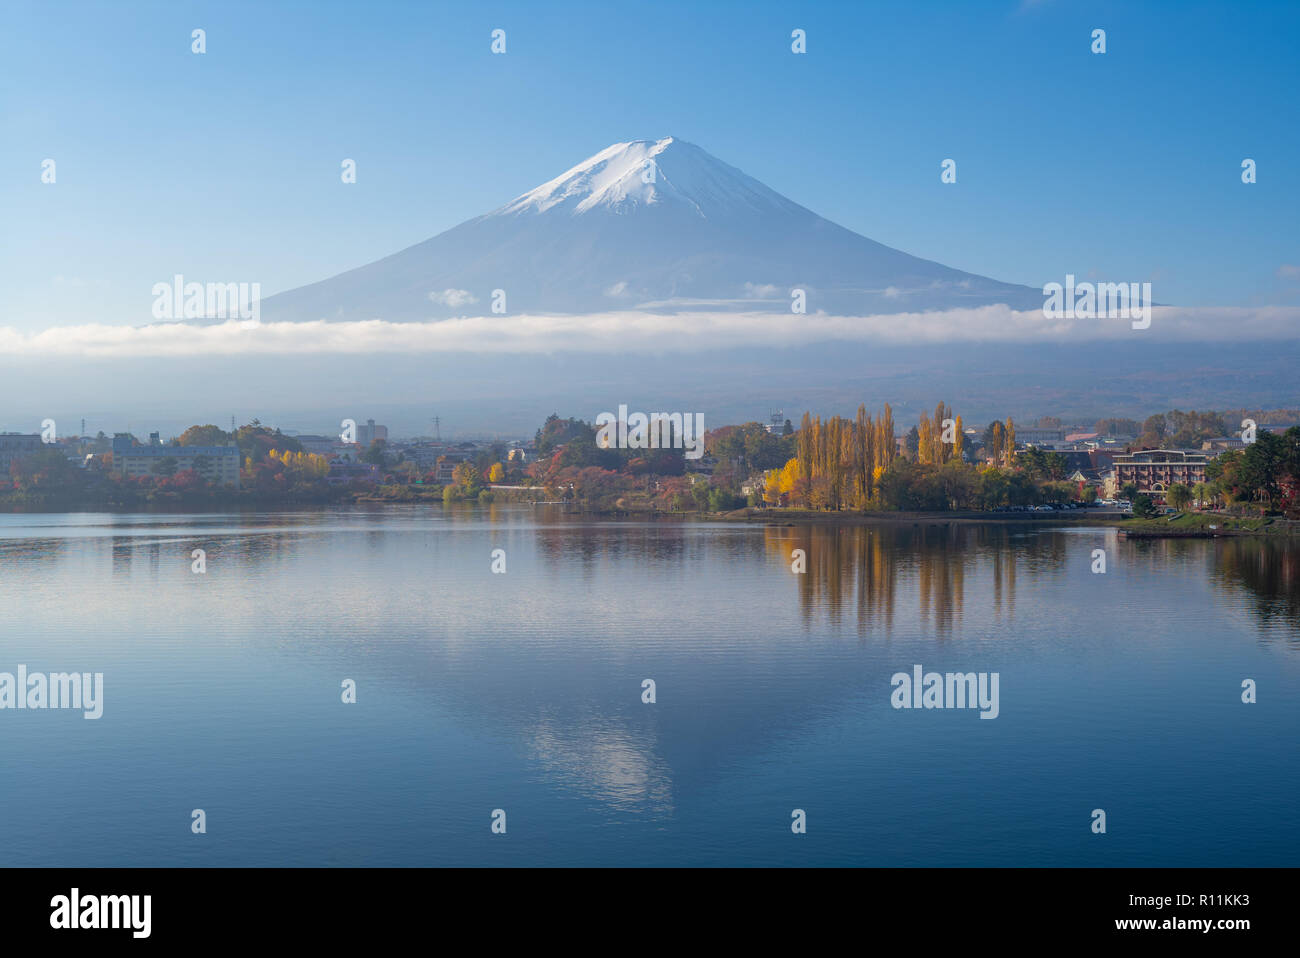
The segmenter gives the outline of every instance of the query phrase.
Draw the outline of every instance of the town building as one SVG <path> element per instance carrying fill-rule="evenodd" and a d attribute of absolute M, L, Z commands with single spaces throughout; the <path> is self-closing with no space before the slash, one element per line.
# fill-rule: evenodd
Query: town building
<path fill-rule="evenodd" d="M 339 436 L 327 436 L 312 434 L 301 434 L 293 437 L 300 443 L 304 452 L 317 455 L 330 455 L 334 453 L 334 446 L 340 442 Z"/>
<path fill-rule="evenodd" d="M 129 436 L 114 437 L 112 445 L 114 470 L 129 478 L 159 475 L 157 468 L 164 460 L 174 460 L 176 473 L 192 469 L 208 481 L 240 487 L 240 454 L 236 445 L 218 446 L 187 446 L 154 444 L 137 446 Z"/>
<path fill-rule="evenodd" d="M 306 434 L 294 437 L 301 445 L 305 453 L 323 456 L 329 459 L 340 459 L 344 461 L 350 461 L 359 460 L 368 447 L 357 443 L 344 442 L 340 437 Z"/>
<path fill-rule="evenodd" d="M 1132 445 L 1136 441 L 1136 437 L 1113 437 L 1099 436 L 1094 439 L 1083 440 L 1075 444 L 1076 448 L 1080 448 L 1091 451 L 1098 450 L 1110 453 L 1114 451 L 1121 451 Z"/>
<path fill-rule="evenodd" d="M 1244 448 L 1245 444 L 1239 436 L 1226 436 L 1224 437 L 1211 437 L 1203 440 L 1201 447 L 1202 451 L 1219 452 Z"/>
<path fill-rule="evenodd" d="M 1130 483 L 1135 484 L 1140 492 L 1149 493 L 1160 499 L 1171 484 L 1182 484 L 1190 487 L 1205 480 L 1205 468 L 1211 455 L 1204 451 L 1155 449 L 1114 455 L 1113 459 L 1117 485 L 1121 488 Z"/>
<path fill-rule="evenodd" d="M 1028 426 L 1021 426 L 1017 424 L 1015 428 L 1015 438 L 1018 443 L 1038 445 L 1042 443 L 1063 442 L 1065 438 L 1065 428 L 1044 428 Z"/>
<path fill-rule="evenodd" d="M 434 475 L 435 480 L 440 483 L 447 484 L 453 482 L 453 473 L 456 466 L 468 460 L 465 455 L 457 453 L 448 453 L 438 458 Z"/>
<path fill-rule="evenodd" d="M 1269 423 L 1258 425 L 1258 431 L 1265 431 L 1281 435 L 1290 429 L 1300 425 L 1300 423 Z"/>
<path fill-rule="evenodd" d="M 344 484 L 357 481 L 378 482 L 381 477 L 379 467 L 373 464 L 345 462 L 336 460 L 330 464 L 326 482 L 333 485 Z"/>
<path fill-rule="evenodd" d="M 438 458 L 445 454 L 447 448 L 444 444 L 435 442 L 419 442 L 411 445 L 402 450 L 407 460 L 414 463 L 422 470 L 429 470 L 436 467 Z"/>
<path fill-rule="evenodd" d="M 369 418 L 365 425 L 358 426 L 356 432 L 356 440 L 363 450 L 368 448 L 375 440 L 388 440 L 388 428 L 383 425 L 376 425 L 375 420 Z"/>
<path fill-rule="evenodd" d="M 1064 461 L 1064 466 L 1067 477 L 1071 472 L 1078 470 L 1088 471 L 1097 469 L 1089 453 L 1085 451 L 1073 450 L 1059 451 L 1056 454 L 1061 456 Z"/>
<path fill-rule="evenodd" d="M 16 461 L 31 455 L 40 450 L 42 443 L 41 434 L 0 433 L 0 478 L 8 477 L 11 464 Z"/>

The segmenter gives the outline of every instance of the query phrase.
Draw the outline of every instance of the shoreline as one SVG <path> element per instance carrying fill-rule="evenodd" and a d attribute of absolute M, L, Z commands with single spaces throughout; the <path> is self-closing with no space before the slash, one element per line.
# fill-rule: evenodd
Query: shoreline
<path fill-rule="evenodd" d="M 993 513 L 973 511 L 945 512 L 912 512 L 816 513 L 790 509 L 772 510 L 741 509 L 721 516 L 726 521 L 757 522 L 773 525 L 817 524 L 822 523 L 849 525 L 892 524 L 933 525 L 966 524 L 1038 524 L 1111 527 L 1117 529 L 1121 537 L 1139 539 L 1258 537 L 1300 537 L 1300 522 L 1279 517 L 1258 517 L 1244 518 L 1194 513 L 1150 519 L 1134 518 L 1125 513 L 1089 510 L 1083 516 L 1072 510 L 1043 513 Z"/>
<path fill-rule="evenodd" d="M 683 522 L 731 522 L 777 526 L 814 525 L 864 526 L 875 525 L 947 526 L 952 525 L 1020 525 L 1102 527 L 1117 529 L 1121 537 L 1134 539 L 1221 538 L 1239 537 L 1300 538 L 1300 521 L 1276 517 L 1235 517 L 1195 513 L 1141 520 L 1116 511 L 1069 510 L 1040 513 L 963 511 L 825 512 L 794 509 L 757 509 L 746 507 L 726 512 L 673 512 L 649 510 L 605 510 L 574 508 L 573 503 L 537 502 L 525 498 L 503 497 L 495 505 L 559 506 L 567 516 L 611 521 L 644 520 Z M 30 508 L 0 507 L 0 515 L 102 514 L 107 515 L 150 514 L 208 515 L 286 512 L 375 511 L 375 507 L 424 505 L 440 510 L 446 507 L 439 497 L 401 499 L 366 496 L 349 502 L 319 503 L 306 502 L 215 504 L 206 508 L 187 508 L 178 504 L 109 508 Z M 457 508 L 480 508 L 486 505 L 469 499 L 454 503 Z"/>
<path fill-rule="evenodd" d="M 786 509 L 763 510 L 741 509 L 721 516 L 728 521 L 765 522 L 769 524 L 811 523 L 856 524 L 898 524 L 903 523 L 933 525 L 962 524 L 1038 524 L 1115 525 L 1122 520 L 1122 514 L 1109 512 L 1075 515 L 1068 511 L 1045 513 L 998 513 L 969 510 L 947 512 L 925 511 L 818 512 Z"/>

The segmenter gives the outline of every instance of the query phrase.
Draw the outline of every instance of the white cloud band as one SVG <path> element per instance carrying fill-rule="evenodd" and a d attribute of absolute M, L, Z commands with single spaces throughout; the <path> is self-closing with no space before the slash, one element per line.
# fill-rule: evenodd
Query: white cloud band
<path fill-rule="evenodd" d="M 1136 348 L 1157 342 L 1288 340 L 1300 333 L 1300 307 L 1153 308 L 1150 329 L 1134 330 L 1126 319 L 1046 319 L 1040 311 L 1015 311 L 1001 305 L 933 312 L 859 316 L 685 312 L 669 315 L 630 311 L 583 315 L 490 315 L 421 323 L 395 323 L 379 320 L 352 322 L 263 323 L 255 326 L 235 321 L 217 325 L 163 324 L 135 327 L 90 324 L 52 328 L 32 334 L 0 326 L 0 357 L 152 357 L 329 354 L 435 353 L 670 352 L 753 346 L 789 347 L 827 341 L 946 345 L 965 342 L 1082 343 L 1101 340 L 1129 344 Z"/>

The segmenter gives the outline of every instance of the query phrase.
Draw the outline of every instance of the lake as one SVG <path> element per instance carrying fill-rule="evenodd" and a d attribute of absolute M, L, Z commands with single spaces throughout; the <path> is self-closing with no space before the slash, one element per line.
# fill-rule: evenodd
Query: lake
<path fill-rule="evenodd" d="M 1112 529 L 1011 524 L 816 526 L 578 519 L 541 506 L 399 506 L 272 514 L 0 514 L 0 673 L 102 672 L 102 716 L 87 721 L 79 709 L 0 709 L 0 861 L 9 865 L 474 865 L 1295 866 L 1300 858 L 1300 825 L 1293 811 L 1300 781 L 1300 546 L 1258 539 L 1123 541 Z M 997 708 L 894 708 L 894 675 L 922 672 L 997 674 Z M 1093 809 L 1105 810 L 1106 833 L 1093 833 Z M 191 831 L 193 809 L 203 809 L 206 833 Z M 807 572 L 791 572 L 793 550 L 803 550 Z M 505 811 L 505 834 L 492 832 L 494 810 Z M 1257 702 L 1242 703 L 1246 679 L 1255 682 Z M 792 831 L 794 809 L 802 810 L 807 833 Z M 355 702 L 343 702 L 345 680 L 355 682 Z"/>

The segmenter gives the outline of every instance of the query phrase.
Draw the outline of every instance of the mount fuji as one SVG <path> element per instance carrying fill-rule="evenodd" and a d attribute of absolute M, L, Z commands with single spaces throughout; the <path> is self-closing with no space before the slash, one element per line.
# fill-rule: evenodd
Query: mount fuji
<path fill-rule="evenodd" d="M 672 137 L 614 144 L 539 187 L 494 210 L 376 262 L 263 300 L 262 318 L 271 321 L 425 321 L 489 313 L 495 289 L 506 291 L 508 313 L 584 314 L 628 310 L 668 313 L 694 311 L 791 312 L 791 290 L 804 289 L 807 311 L 849 316 L 1006 304 L 1015 309 L 1038 309 L 1044 300 L 1041 291 L 968 273 L 892 249 L 828 221 L 692 144 Z"/>

